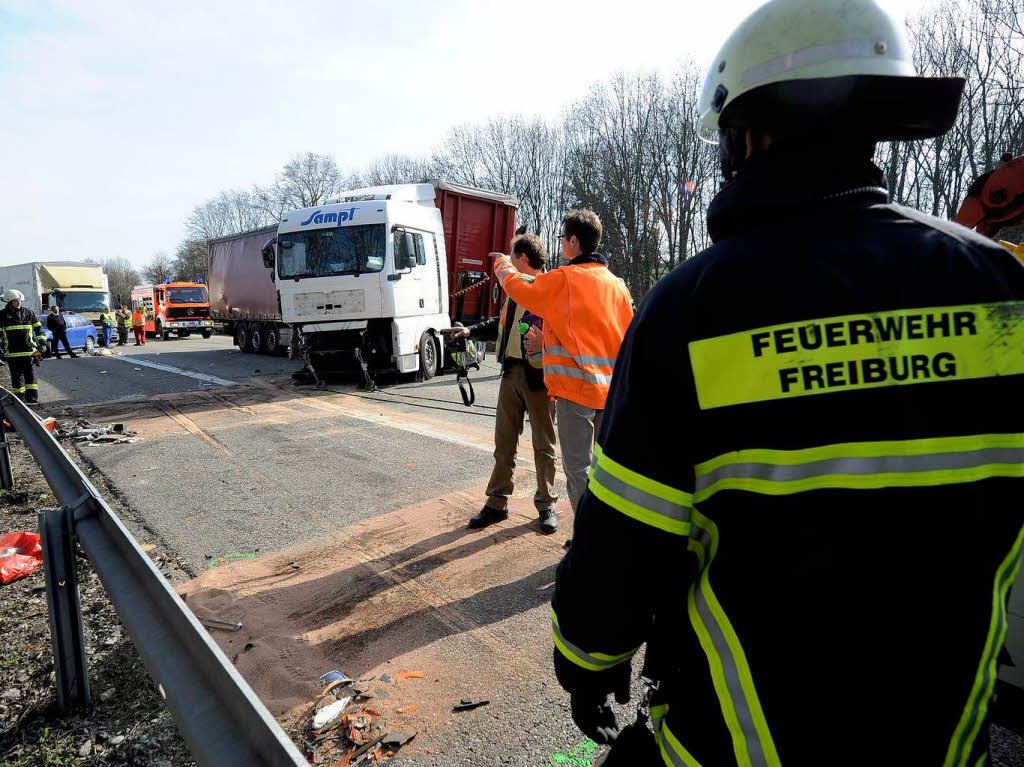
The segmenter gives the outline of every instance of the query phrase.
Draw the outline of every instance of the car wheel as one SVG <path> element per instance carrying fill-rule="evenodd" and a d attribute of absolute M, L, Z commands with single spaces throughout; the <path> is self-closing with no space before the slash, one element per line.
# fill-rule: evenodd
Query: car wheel
<path fill-rule="evenodd" d="M 272 355 L 276 354 L 280 341 L 280 333 L 277 327 L 272 324 L 266 324 L 263 328 L 263 346 L 262 351 L 266 354 Z"/>
<path fill-rule="evenodd" d="M 435 376 L 437 369 L 438 356 L 437 347 L 432 333 L 428 330 L 423 333 L 420 340 L 420 372 L 424 380 L 430 380 Z"/>
<path fill-rule="evenodd" d="M 91 353 L 95 346 L 95 339 L 91 336 L 87 336 L 85 341 L 84 350 L 87 353 Z"/>

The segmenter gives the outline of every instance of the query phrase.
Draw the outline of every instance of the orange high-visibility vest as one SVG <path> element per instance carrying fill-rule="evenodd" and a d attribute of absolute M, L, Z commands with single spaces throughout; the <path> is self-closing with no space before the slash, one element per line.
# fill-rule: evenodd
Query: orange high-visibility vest
<path fill-rule="evenodd" d="M 495 273 L 505 290 L 515 301 L 544 320 L 544 379 L 550 396 L 563 398 L 593 409 L 604 409 L 619 348 L 633 316 L 632 299 L 624 283 L 603 264 L 595 262 L 565 265 L 550 272 L 537 275 L 531 280 L 516 270 L 508 256 L 495 259 Z"/>

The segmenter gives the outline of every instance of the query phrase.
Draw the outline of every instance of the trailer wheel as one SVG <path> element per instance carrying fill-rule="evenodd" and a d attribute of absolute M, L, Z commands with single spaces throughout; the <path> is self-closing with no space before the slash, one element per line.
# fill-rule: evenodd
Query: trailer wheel
<path fill-rule="evenodd" d="M 272 355 L 276 354 L 280 341 L 280 333 L 278 328 L 273 324 L 269 323 L 264 325 L 263 334 L 264 341 L 262 351 L 267 354 Z"/>
<path fill-rule="evenodd" d="M 431 380 L 436 374 L 439 355 L 433 334 L 428 330 L 423 333 L 420 340 L 420 370 L 423 380 Z"/>
<path fill-rule="evenodd" d="M 248 339 L 249 337 L 248 347 L 244 351 L 251 353 L 259 353 L 262 348 L 264 335 L 263 328 L 261 323 L 250 323 L 248 330 Z"/>
<path fill-rule="evenodd" d="M 252 349 L 249 345 L 249 327 L 247 323 L 241 322 L 236 325 L 235 332 L 235 342 L 240 351 L 248 353 Z"/>

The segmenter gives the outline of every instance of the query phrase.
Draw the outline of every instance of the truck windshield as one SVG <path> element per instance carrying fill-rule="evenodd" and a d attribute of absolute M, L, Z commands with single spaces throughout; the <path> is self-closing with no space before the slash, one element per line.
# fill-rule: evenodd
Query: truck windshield
<path fill-rule="evenodd" d="M 384 224 L 372 224 L 313 230 L 280 235 L 278 245 L 278 273 L 281 278 L 316 277 L 381 271 L 384 265 L 386 237 Z"/>
<path fill-rule="evenodd" d="M 101 312 L 109 309 L 109 294 L 101 291 L 92 292 L 88 291 L 74 292 L 58 292 L 56 302 L 63 311 L 84 312 Z M 47 309 L 54 304 L 54 297 L 48 293 L 43 295 L 43 308 Z"/>
<path fill-rule="evenodd" d="M 169 303 L 206 303 L 208 299 L 207 291 L 205 287 L 190 287 L 186 288 L 180 287 L 167 289 L 167 295 Z"/>

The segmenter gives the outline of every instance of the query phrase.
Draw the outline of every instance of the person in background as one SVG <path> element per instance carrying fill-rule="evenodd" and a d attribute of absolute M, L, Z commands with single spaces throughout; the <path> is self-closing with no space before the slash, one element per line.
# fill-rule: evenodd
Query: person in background
<path fill-rule="evenodd" d="M 127 325 L 130 321 L 131 315 L 127 307 L 123 305 L 116 313 L 116 317 L 118 336 L 118 346 L 125 346 L 128 334 Z"/>
<path fill-rule="evenodd" d="M 135 346 L 145 345 L 145 315 L 140 305 L 132 313 L 131 320 L 135 341 Z"/>
<path fill-rule="evenodd" d="M 54 305 L 47 319 L 47 329 L 52 333 L 53 354 L 56 359 L 60 359 L 59 345 L 62 343 L 68 355 L 72 358 L 76 358 L 77 356 L 72 349 L 68 339 L 66 318 L 60 312 L 59 306 Z"/>
<path fill-rule="evenodd" d="M 606 257 L 597 251 L 602 233 L 601 223 L 597 215 L 586 209 L 570 210 L 563 219 L 560 237 L 563 258 L 567 263 L 559 268 L 533 277 L 521 273 L 506 255 L 496 254 L 495 273 L 509 296 L 522 306 L 544 318 L 544 379 L 550 395 L 556 398 L 557 428 L 570 502 L 574 512 L 586 488 L 588 471 L 592 460 L 595 434 L 599 427 L 619 348 L 633 315 L 632 299 L 624 283 L 608 269 Z"/>
<path fill-rule="evenodd" d="M 508 518 L 508 500 L 514 489 L 515 459 L 525 416 L 529 415 L 538 486 L 534 498 L 543 533 L 551 534 L 559 528 L 553 507 L 558 498 L 554 494 L 555 462 L 555 434 L 554 409 L 544 382 L 542 354 L 530 352 L 530 336 L 539 339 L 543 322 L 541 318 L 529 312 L 507 296 L 498 316 L 466 328 L 456 324 L 454 337 L 467 336 L 497 343 L 497 357 L 502 367 L 495 425 L 495 464 L 486 490 L 487 500 L 481 511 L 470 519 L 469 528 L 483 528 Z M 533 278 L 543 270 L 548 256 L 543 245 L 536 235 L 522 234 L 513 239 L 511 262 L 526 277 Z"/>
<path fill-rule="evenodd" d="M 115 324 L 115 318 L 114 313 L 107 308 L 100 316 L 102 331 L 102 346 L 109 348 L 111 345 L 112 337 Z"/>
<path fill-rule="evenodd" d="M 10 370 L 11 380 L 11 391 L 25 402 L 30 404 L 38 402 L 38 385 L 35 378 L 34 364 L 46 342 L 46 338 L 41 325 L 34 312 L 23 306 L 24 294 L 12 288 L 2 295 L 6 305 L 0 312 L 0 342 L 2 355 Z"/>

